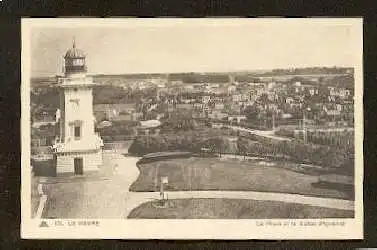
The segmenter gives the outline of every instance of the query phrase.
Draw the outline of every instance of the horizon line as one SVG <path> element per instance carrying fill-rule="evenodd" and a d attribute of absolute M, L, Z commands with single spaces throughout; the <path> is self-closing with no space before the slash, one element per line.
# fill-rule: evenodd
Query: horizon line
<path fill-rule="evenodd" d="M 86 74 L 90 76 L 107 75 L 143 75 L 154 74 L 158 75 L 169 74 L 187 74 L 191 73 L 198 74 L 207 74 L 216 73 L 220 74 L 222 73 L 226 74 L 233 73 L 250 73 L 267 72 L 271 72 L 274 70 L 289 70 L 294 69 L 317 68 L 327 68 L 350 69 L 355 69 L 355 67 L 349 66 L 325 65 L 327 66 L 305 66 L 295 67 L 279 68 L 281 67 L 273 68 L 249 69 L 231 70 L 227 71 L 223 70 L 215 71 L 217 70 L 211 71 L 194 71 L 160 72 L 162 71 L 156 72 L 141 72 L 113 73 L 102 73 L 100 72 L 98 73 L 90 72 Z M 43 74 L 38 74 L 32 75 L 31 73 L 31 78 L 46 77 L 56 77 L 56 76 L 64 74 L 65 73 L 59 72 L 61 73 L 50 74 L 50 73 L 45 75 Z"/>

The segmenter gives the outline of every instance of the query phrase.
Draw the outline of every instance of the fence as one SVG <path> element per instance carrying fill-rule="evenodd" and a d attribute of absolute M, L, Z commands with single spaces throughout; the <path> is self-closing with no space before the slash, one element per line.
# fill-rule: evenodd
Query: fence
<path fill-rule="evenodd" d="M 104 143 L 104 145 L 103 150 L 106 152 L 120 153 L 127 154 L 128 152 L 128 148 L 132 145 L 133 141 L 134 140 L 129 140 L 125 141 L 119 141 L 108 143 Z"/>

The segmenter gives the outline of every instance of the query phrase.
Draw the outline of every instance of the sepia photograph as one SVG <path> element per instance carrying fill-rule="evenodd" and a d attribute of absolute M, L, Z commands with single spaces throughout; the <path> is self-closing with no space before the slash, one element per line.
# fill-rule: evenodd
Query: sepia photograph
<path fill-rule="evenodd" d="M 362 19 L 313 18 L 301 19 L 272 18 L 254 19 L 233 18 L 227 19 L 93 19 L 59 18 L 55 19 L 22 19 L 22 236 L 27 238 L 141 238 L 292 239 L 298 237 L 304 239 L 363 239 L 363 226 L 363 147 Z"/>

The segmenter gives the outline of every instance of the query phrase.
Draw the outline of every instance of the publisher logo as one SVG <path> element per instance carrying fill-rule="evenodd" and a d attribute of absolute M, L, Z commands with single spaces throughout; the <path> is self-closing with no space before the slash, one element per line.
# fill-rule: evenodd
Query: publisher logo
<path fill-rule="evenodd" d="M 42 221 L 39 226 L 40 227 L 49 227 L 46 221 Z"/>

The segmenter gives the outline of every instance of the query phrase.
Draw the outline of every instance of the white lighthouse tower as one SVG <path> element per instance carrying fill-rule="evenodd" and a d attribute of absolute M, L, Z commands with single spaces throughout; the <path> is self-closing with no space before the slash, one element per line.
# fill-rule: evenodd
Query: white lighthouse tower
<path fill-rule="evenodd" d="M 94 125 L 92 88 L 94 84 L 91 78 L 86 75 L 87 70 L 85 61 L 86 57 L 84 53 L 75 46 L 74 41 L 72 48 L 67 51 L 64 57 L 64 76 L 60 78 L 57 85 L 60 89 L 60 106 L 59 135 L 54 146 L 53 145 L 56 164 L 56 171 L 57 175 L 65 174 L 78 175 L 83 175 L 88 172 L 94 171 L 98 171 L 102 163 L 102 151 L 103 141 L 95 132 Z"/>

